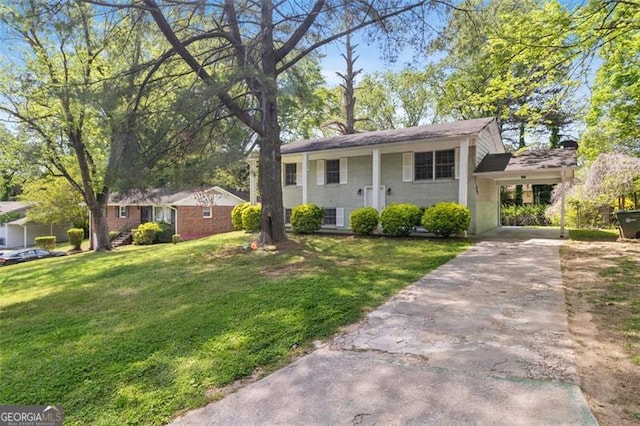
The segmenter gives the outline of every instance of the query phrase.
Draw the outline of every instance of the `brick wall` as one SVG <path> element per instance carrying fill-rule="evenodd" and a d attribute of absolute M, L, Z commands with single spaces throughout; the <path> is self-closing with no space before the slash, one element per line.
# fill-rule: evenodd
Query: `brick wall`
<path fill-rule="evenodd" d="M 234 206 L 212 206 L 212 218 L 203 218 L 203 208 L 199 206 L 179 206 L 177 216 L 177 223 L 178 232 L 183 240 L 197 238 L 209 235 L 233 231 L 233 227 L 231 219 L 231 212 Z"/>
<path fill-rule="evenodd" d="M 107 206 L 107 219 L 108 227 L 109 231 L 113 231 L 120 230 L 124 226 L 128 224 L 139 224 L 141 218 L 140 211 L 140 207 L 136 206 L 128 206 L 127 208 L 128 214 L 126 218 L 122 218 L 118 217 L 118 206 Z"/>

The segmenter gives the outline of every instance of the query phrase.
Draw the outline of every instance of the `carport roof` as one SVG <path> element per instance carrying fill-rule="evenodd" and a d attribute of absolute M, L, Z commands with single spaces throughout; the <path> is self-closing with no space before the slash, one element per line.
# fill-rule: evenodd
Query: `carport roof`
<path fill-rule="evenodd" d="M 577 167 L 577 157 L 575 149 L 567 148 L 561 149 L 537 150 L 523 152 L 519 154 L 505 153 L 486 155 L 476 169 L 474 173 L 518 172 L 529 173 L 527 172 L 557 169 L 567 169 Z"/>

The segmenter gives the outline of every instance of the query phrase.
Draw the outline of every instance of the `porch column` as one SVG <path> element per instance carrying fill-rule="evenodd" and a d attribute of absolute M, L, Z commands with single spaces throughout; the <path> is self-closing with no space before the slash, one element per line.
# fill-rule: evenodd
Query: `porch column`
<path fill-rule="evenodd" d="M 379 149 L 374 149 L 372 152 L 372 206 L 378 211 L 380 211 L 380 180 L 380 154 Z"/>
<path fill-rule="evenodd" d="M 250 205 L 256 205 L 257 203 L 256 179 L 256 174 L 257 158 L 250 158 L 246 160 L 249 164 L 250 168 L 249 179 L 250 177 Z"/>
<path fill-rule="evenodd" d="M 464 206 L 467 206 L 468 196 L 468 174 L 469 152 L 469 139 L 465 139 L 460 142 L 459 159 L 459 169 L 458 173 L 459 183 L 459 189 L 458 187 L 459 196 L 458 203 Z"/>
<path fill-rule="evenodd" d="M 302 163 L 302 204 L 307 204 L 308 202 L 308 153 L 304 153 Z"/>
<path fill-rule="evenodd" d="M 565 233 L 565 209 L 566 199 L 565 195 L 566 191 L 565 185 L 566 177 L 566 171 L 563 169 L 561 172 L 561 205 L 560 224 L 561 232 L 560 237 L 564 239 Z"/>

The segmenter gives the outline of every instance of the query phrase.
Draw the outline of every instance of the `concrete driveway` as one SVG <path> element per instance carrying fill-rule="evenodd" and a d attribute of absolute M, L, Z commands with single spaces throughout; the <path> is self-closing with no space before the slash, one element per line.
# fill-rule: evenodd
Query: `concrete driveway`
<path fill-rule="evenodd" d="M 567 424 L 597 424 L 578 386 L 570 338 L 567 331 L 567 318 L 560 271 L 558 231 L 527 232 L 505 229 L 498 233 L 490 234 L 466 252 L 426 276 L 371 313 L 365 320 L 336 336 L 330 343 L 269 376 L 246 387 L 220 401 L 189 413 L 174 422 L 178 425 L 233 424 L 493 424 L 516 425 Z"/>

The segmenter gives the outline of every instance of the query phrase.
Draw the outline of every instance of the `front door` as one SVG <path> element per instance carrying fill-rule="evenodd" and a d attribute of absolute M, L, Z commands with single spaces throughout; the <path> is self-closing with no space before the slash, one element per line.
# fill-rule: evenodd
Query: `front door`
<path fill-rule="evenodd" d="M 142 206 L 140 210 L 141 214 L 141 222 L 139 223 L 144 223 L 151 222 L 152 220 L 152 207 L 150 206 Z"/>
<path fill-rule="evenodd" d="M 364 196 L 364 203 L 365 207 L 373 207 L 373 186 L 366 186 Z M 379 209 L 380 211 L 386 207 L 386 195 L 384 186 L 379 186 L 379 204 L 380 202 Z"/>

